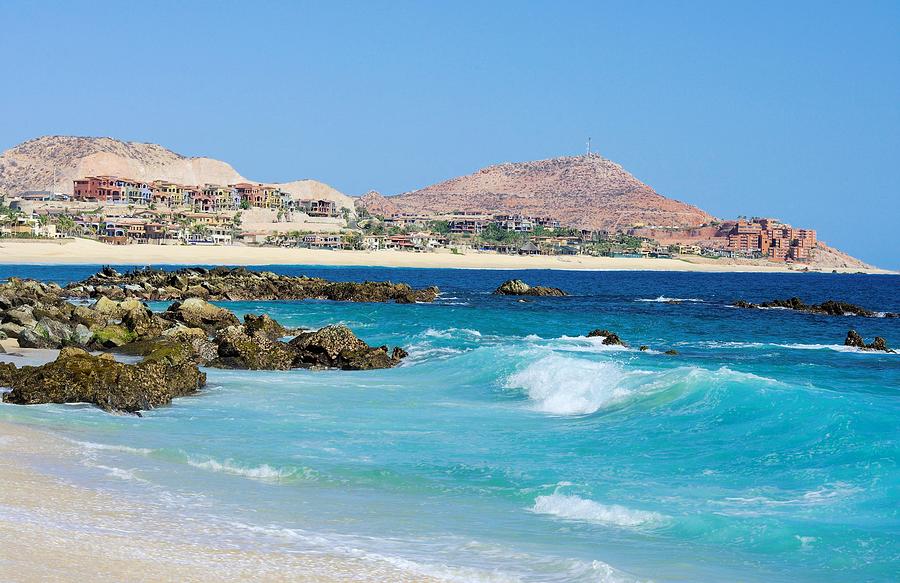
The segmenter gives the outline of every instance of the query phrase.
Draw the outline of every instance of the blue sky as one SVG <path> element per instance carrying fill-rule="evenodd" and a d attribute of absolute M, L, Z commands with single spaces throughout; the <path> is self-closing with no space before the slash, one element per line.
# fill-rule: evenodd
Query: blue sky
<path fill-rule="evenodd" d="M 353 195 L 373 189 L 393 195 L 493 164 L 582 153 L 588 135 L 599 153 L 616 161 L 662 194 L 693 203 L 719 216 L 768 215 L 819 230 L 821 238 L 878 265 L 900 269 L 900 23 L 900 2 L 325 2 L 1 2 L 0 150 L 44 134 L 96 135 L 159 143 L 187 155 L 207 155 L 228 161 L 247 177 L 265 182 L 315 177 Z"/>

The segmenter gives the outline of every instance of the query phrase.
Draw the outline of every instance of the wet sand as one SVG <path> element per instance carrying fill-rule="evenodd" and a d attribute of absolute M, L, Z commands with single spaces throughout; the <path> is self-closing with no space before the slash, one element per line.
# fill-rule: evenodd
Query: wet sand
<path fill-rule="evenodd" d="M 187 524 L 177 516 L 162 514 L 159 508 L 143 507 L 121 499 L 110 492 L 87 489 L 36 469 L 49 467 L 74 454 L 75 445 L 46 432 L 16 423 L 0 422 L 0 548 L 0 580 L 13 582 L 89 581 L 93 582 L 154 581 L 202 582 L 217 581 L 423 581 L 434 580 L 421 574 L 407 572 L 383 561 L 310 553 L 246 550 L 234 545 L 212 546 L 181 540 L 180 533 L 197 529 L 197 524 Z"/>

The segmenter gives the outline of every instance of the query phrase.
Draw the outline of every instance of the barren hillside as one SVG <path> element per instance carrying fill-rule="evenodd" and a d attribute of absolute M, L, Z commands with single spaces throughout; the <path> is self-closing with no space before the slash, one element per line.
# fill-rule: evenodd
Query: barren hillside
<path fill-rule="evenodd" d="M 459 177 L 418 190 L 387 198 L 370 194 L 359 202 L 372 212 L 389 204 L 404 212 L 431 212 L 479 211 L 553 217 L 568 225 L 599 229 L 612 229 L 640 223 L 665 226 L 690 226 L 702 224 L 712 219 L 711 215 L 691 205 L 664 197 L 626 171 L 619 165 L 598 155 L 556 158 L 530 162 L 501 164 L 488 167 L 469 175 Z"/>

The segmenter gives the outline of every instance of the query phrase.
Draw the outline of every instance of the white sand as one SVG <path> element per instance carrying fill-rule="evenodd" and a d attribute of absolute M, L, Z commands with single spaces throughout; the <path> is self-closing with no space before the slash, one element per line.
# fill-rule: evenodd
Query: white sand
<path fill-rule="evenodd" d="M 45 432 L 10 423 L 0 423 L 0 550 L 0 580 L 7 582 L 70 582 L 173 581 L 184 582 L 239 581 L 433 581 L 428 576 L 402 571 L 384 561 L 288 551 L 258 551 L 203 545 L 180 539 L 180 533 L 197 528 L 179 517 L 121 500 L 109 493 L 87 489 L 38 472 L 31 466 L 52 467 L 53 462 L 73 455 L 73 445 Z"/>
<path fill-rule="evenodd" d="M 789 266 L 774 264 L 739 263 L 693 258 L 689 261 L 677 259 L 615 258 L 580 256 L 514 256 L 472 252 L 462 255 L 445 252 L 420 253 L 395 251 L 337 251 L 283 248 L 229 246 L 109 245 L 90 240 L 77 239 L 60 241 L 0 240 L 0 263 L 11 264 L 122 264 L 227 265 L 310 265 L 506 269 L 566 269 L 731 272 L 790 272 Z M 872 272 L 885 272 L 881 270 L 868 270 Z"/>

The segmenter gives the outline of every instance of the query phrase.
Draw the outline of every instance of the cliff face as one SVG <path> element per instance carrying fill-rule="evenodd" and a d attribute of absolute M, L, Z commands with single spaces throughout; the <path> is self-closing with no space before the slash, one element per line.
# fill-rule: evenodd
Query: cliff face
<path fill-rule="evenodd" d="M 27 191 L 51 190 L 55 192 L 72 193 L 74 179 L 89 175 L 113 175 L 148 181 L 165 180 L 188 185 L 215 184 L 231 184 L 239 182 L 260 182 L 246 179 L 228 163 L 205 157 L 185 157 L 157 144 L 125 142 L 109 138 L 62 136 L 45 136 L 25 142 L 6 151 L 0 157 L 0 193 L 16 194 Z M 353 208 L 353 200 L 327 185 L 313 180 L 302 180 L 279 185 L 298 199 L 322 198 L 337 201 L 340 207 Z"/>
<path fill-rule="evenodd" d="M 402 212 L 430 212 L 479 211 L 552 217 L 567 225 L 596 229 L 613 229 L 639 223 L 667 226 L 689 226 L 702 224 L 713 219 L 711 215 L 693 206 L 662 196 L 627 172 L 619 165 L 598 155 L 563 157 L 531 162 L 501 164 L 488 167 L 469 175 L 456 178 L 418 190 L 387 198 L 371 196 L 358 201 L 374 214 L 388 202 Z"/>

